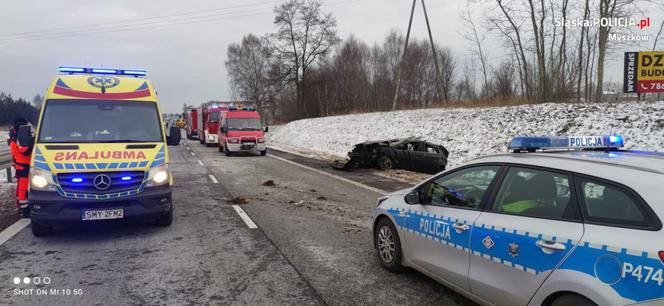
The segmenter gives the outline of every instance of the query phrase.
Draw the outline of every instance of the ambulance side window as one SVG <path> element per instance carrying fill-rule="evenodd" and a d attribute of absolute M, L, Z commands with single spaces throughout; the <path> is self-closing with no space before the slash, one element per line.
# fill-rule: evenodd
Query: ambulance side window
<path fill-rule="evenodd" d="M 583 203 L 582 210 L 585 220 L 589 222 L 622 227 L 650 228 L 659 223 L 646 208 L 646 204 L 633 192 L 625 188 L 606 182 L 583 178 L 579 178 L 577 181 L 579 197 Z"/>

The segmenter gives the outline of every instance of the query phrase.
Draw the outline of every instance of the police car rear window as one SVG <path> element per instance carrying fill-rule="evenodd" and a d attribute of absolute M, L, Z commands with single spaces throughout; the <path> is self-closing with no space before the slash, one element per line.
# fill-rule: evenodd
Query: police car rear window
<path fill-rule="evenodd" d="M 577 178 L 577 189 L 579 196 L 583 203 L 582 208 L 585 221 L 590 222 L 623 227 L 651 228 L 654 226 L 659 227 L 656 222 L 646 209 L 646 204 L 641 201 L 634 193 L 617 185 L 585 178 Z"/>
<path fill-rule="evenodd" d="M 578 209 L 572 195 L 568 175 L 559 173 L 527 168 L 512 167 L 508 172 L 503 181 L 497 194 L 493 210 L 499 212 L 534 217 L 561 220 L 578 220 Z"/>

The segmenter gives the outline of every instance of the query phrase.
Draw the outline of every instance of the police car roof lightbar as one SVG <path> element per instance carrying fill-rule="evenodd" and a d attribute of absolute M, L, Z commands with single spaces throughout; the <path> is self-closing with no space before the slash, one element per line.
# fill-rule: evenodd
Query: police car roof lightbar
<path fill-rule="evenodd" d="M 147 70 L 129 69 L 125 70 L 121 69 L 97 68 L 75 67 L 59 67 L 58 69 L 60 73 L 73 74 L 97 74 L 116 75 L 141 76 L 147 76 Z"/>
<path fill-rule="evenodd" d="M 516 152 L 524 151 L 533 152 L 539 150 L 572 150 L 595 149 L 615 149 L 624 147 L 624 138 L 620 135 L 606 135 L 602 136 L 538 136 L 534 137 L 526 136 L 522 136 L 514 137 L 508 146 L 508 150 Z"/>

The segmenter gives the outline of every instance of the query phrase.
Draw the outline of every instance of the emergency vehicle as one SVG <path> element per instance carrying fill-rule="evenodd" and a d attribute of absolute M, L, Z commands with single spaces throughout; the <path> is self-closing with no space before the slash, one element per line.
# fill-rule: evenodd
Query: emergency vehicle
<path fill-rule="evenodd" d="M 223 113 L 227 112 L 232 107 L 247 107 L 242 102 L 236 103 L 237 102 L 217 101 L 210 101 L 201 104 L 197 110 L 197 131 L 199 142 L 208 146 L 216 146 L 219 142 L 218 136 L 219 130 L 219 126 Z"/>
<path fill-rule="evenodd" d="M 156 225 L 169 226 L 173 219 L 172 192 L 173 179 L 169 167 L 169 157 L 167 142 L 155 89 L 143 70 L 130 70 L 72 67 L 59 67 L 60 74 L 54 78 L 47 91 L 35 135 L 30 175 L 29 205 L 31 210 L 31 224 L 33 235 L 40 236 L 51 234 L 53 226 L 69 222 L 91 222 L 96 220 L 137 218 L 146 219 L 156 219 Z"/>
<path fill-rule="evenodd" d="M 611 136 L 551 137 L 515 137 L 509 145 L 510 153 L 491 155 L 478 158 L 462 166 L 441 173 L 409 189 L 399 191 L 379 199 L 374 214 L 373 234 L 379 260 L 386 269 L 396 272 L 406 266 L 416 269 L 481 304 L 494 305 L 620 305 L 637 303 L 664 305 L 664 238 L 661 220 L 664 216 L 662 189 L 664 185 L 664 153 L 623 150 L 623 137 Z"/>
<path fill-rule="evenodd" d="M 225 153 L 225 155 L 230 156 L 234 153 L 239 152 L 257 152 L 264 156 L 267 152 L 265 134 L 268 130 L 268 127 L 263 127 L 259 113 L 252 107 L 246 107 L 239 109 L 232 106 L 222 117 L 222 121 L 219 133 L 219 151 Z"/>
<path fill-rule="evenodd" d="M 187 137 L 190 141 L 191 140 L 195 138 L 198 138 L 198 131 L 197 133 L 198 122 L 197 109 L 193 107 L 188 107 L 186 111 L 186 131 Z"/>

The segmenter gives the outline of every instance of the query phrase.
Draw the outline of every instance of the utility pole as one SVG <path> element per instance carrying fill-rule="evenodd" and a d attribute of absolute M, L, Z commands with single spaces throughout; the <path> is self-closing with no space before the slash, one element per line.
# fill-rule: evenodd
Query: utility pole
<path fill-rule="evenodd" d="M 402 66 L 405 61 L 407 54 L 407 50 L 409 42 L 410 34 L 412 25 L 413 17 L 417 0 L 413 0 L 413 2 L 410 17 L 404 49 L 402 56 L 402 60 L 399 64 L 397 70 L 397 76 L 395 93 L 393 103 L 392 109 L 393 111 L 397 109 L 399 94 L 400 85 L 401 79 Z"/>
<path fill-rule="evenodd" d="M 392 110 L 396 110 L 398 105 L 399 93 L 400 86 L 401 80 L 401 75 L 402 67 L 405 61 L 407 56 L 407 52 L 413 19 L 416 4 L 417 0 L 413 0 L 407 33 L 401 62 L 399 64 L 397 70 L 397 76 L 395 93 L 393 103 Z M 439 99 L 441 96 L 441 78 L 440 73 L 439 60 L 437 56 L 436 50 L 431 30 L 427 12 L 424 0 L 420 0 L 422 5 L 426 22 L 430 42 L 436 71 L 436 90 Z"/>

